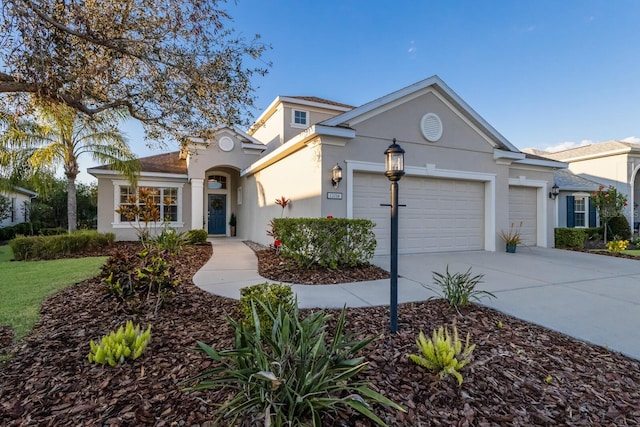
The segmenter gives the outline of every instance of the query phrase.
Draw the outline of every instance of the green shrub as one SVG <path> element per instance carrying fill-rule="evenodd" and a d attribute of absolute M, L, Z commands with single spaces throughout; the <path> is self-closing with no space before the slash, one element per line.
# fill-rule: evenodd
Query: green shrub
<path fill-rule="evenodd" d="M 610 239 L 627 240 L 631 239 L 631 229 L 628 221 L 625 216 L 618 216 L 610 219 L 607 225 L 608 229 L 608 233 L 607 234 Z"/>
<path fill-rule="evenodd" d="M 438 289 L 434 289 L 430 287 L 430 289 L 436 292 L 452 306 L 457 308 L 467 306 L 471 299 L 478 301 L 483 297 L 490 297 L 495 298 L 495 295 L 488 291 L 475 290 L 475 287 L 482 282 L 483 274 L 471 277 L 471 267 L 464 273 L 456 273 L 452 275 L 449 273 L 447 264 L 445 274 L 433 272 L 433 280 Z"/>
<path fill-rule="evenodd" d="M 162 231 L 157 236 L 152 239 L 153 244 L 155 245 L 157 249 L 161 251 L 165 250 L 172 254 L 177 254 L 181 250 L 182 250 L 186 242 L 185 233 L 178 232 L 175 228 L 169 227 L 164 227 Z"/>
<path fill-rule="evenodd" d="M 0 241 L 7 241 L 12 239 L 16 237 L 16 231 L 14 227 L 12 226 L 8 226 L 6 227 L 0 228 Z"/>
<path fill-rule="evenodd" d="M 585 229 L 575 228 L 554 228 L 555 248 L 583 248 L 585 240 L 587 236 Z"/>
<path fill-rule="evenodd" d="M 234 395 L 219 408 L 219 418 L 215 425 L 237 425 L 238 419 L 246 425 L 253 425 L 254 420 L 261 418 L 275 426 L 323 425 L 322 412 L 328 412 L 333 416 L 348 408 L 357 411 L 379 425 L 385 425 L 383 421 L 373 413 L 371 403 L 381 404 L 404 411 L 401 407 L 368 387 L 366 383 L 354 378 L 369 365 L 363 357 L 356 357 L 357 353 L 368 345 L 374 339 L 355 340 L 344 332 L 346 310 L 342 310 L 332 339 L 328 335 L 326 329 L 330 316 L 321 311 L 315 312 L 300 321 L 296 304 L 291 314 L 280 304 L 275 311 L 267 305 L 261 305 L 275 325 L 270 332 L 257 325 L 251 328 L 228 317 L 228 321 L 235 330 L 235 348 L 228 350 L 216 350 L 202 342 L 198 341 L 198 347 L 217 363 L 194 378 L 199 382 L 188 390 L 214 389 L 226 387 L 235 391 Z"/>
<path fill-rule="evenodd" d="M 243 323 L 248 327 L 255 327 L 254 311 L 256 314 L 262 330 L 270 330 L 273 326 L 271 319 L 266 311 L 261 308 L 264 306 L 269 307 L 272 311 L 276 310 L 278 306 L 283 306 L 284 310 L 291 313 L 295 304 L 294 294 L 290 286 L 279 284 L 266 282 L 241 289 L 241 296 L 239 301 L 243 315 Z"/>
<path fill-rule="evenodd" d="M 143 333 L 139 325 L 133 326 L 132 321 L 127 321 L 126 326 L 120 328 L 116 331 L 102 337 L 98 345 L 92 339 L 90 342 L 90 352 L 87 359 L 92 363 L 106 364 L 113 366 L 122 363 L 129 358 L 134 360 L 141 356 L 150 341 L 151 335 L 151 324 Z"/>
<path fill-rule="evenodd" d="M 13 226 L 15 228 L 16 232 L 17 235 L 21 235 L 30 236 L 34 234 L 32 224 L 28 222 L 22 222 L 24 223 L 19 223 Z"/>
<path fill-rule="evenodd" d="M 113 243 L 115 239 L 115 235 L 111 233 L 102 234 L 95 231 L 87 231 L 83 230 L 72 234 L 68 234 L 48 236 L 18 236 L 9 242 L 14 254 L 15 260 L 44 259 L 50 259 L 81 252 L 87 249 L 107 246 Z"/>
<path fill-rule="evenodd" d="M 301 268 L 326 267 L 334 269 L 345 266 L 352 267 L 367 263 L 373 256 L 376 245 L 376 241 L 373 229 L 375 225 L 372 221 L 364 219 L 294 218 L 277 218 L 273 220 L 272 232 L 281 242 L 281 253 L 283 257 L 291 259 Z"/>
<path fill-rule="evenodd" d="M 105 286 L 106 291 L 128 305 L 131 309 L 140 309 L 139 304 L 154 303 L 154 314 L 156 315 L 160 307 L 170 296 L 178 285 L 178 281 L 175 277 L 175 269 L 172 265 L 172 256 L 166 251 L 145 250 L 135 256 L 119 252 L 110 257 L 102 268 L 101 277 Z"/>
<path fill-rule="evenodd" d="M 602 239 L 603 235 L 603 228 L 602 226 L 600 227 L 591 227 L 583 229 L 584 230 L 586 234 L 586 238 L 590 240 L 597 240 Z"/>
<path fill-rule="evenodd" d="M 44 236 L 56 235 L 60 235 L 67 234 L 68 230 L 64 228 L 60 227 L 55 227 L 57 228 L 41 228 L 39 234 L 40 234 Z"/>
<path fill-rule="evenodd" d="M 459 385 L 463 383 L 463 378 L 459 371 L 463 368 L 470 362 L 472 353 L 475 348 L 475 344 L 469 345 L 470 336 L 468 332 L 465 345 L 463 350 L 462 343 L 458 337 L 458 331 L 454 325 L 452 338 L 447 328 L 442 327 L 433 331 L 431 339 L 427 339 L 421 331 L 416 342 L 421 355 L 411 354 L 407 356 L 417 364 L 431 371 L 439 373 L 441 379 L 449 374 L 455 377 Z"/>
<path fill-rule="evenodd" d="M 208 238 L 208 234 L 206 230 L 200 229 L 189 230 L 186 234 L 186 239 L 188 243 L 193 244 L 205 244 Z"/>

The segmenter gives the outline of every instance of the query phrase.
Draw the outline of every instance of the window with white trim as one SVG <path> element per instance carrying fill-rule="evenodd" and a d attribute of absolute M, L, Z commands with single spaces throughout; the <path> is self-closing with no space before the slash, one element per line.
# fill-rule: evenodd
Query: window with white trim
<path fill-rule="evenodd" d="M 301 127 L 307 126 L 308 124 L 308 117 L 309 115 L 307 111 L 299 110 L 294 109 L 293 111 L 292 109 L 292 126 Z"/>
<path fill-rule="evenodd" d="M 584 228 L 597 226 L 597 219 L 595 207 L 593 205 L 590 201 L 590 196 L 586 193 L 575 193 L 572 195 L 566 195 L 566 226 L 570 228 Z"/>
<path fill-rule="evenodd" d="M 586 198 L 578 196 L 574 198 L 574 221 L 575 227 L 586 227 L 585 214 L 586 216 Z"/>
<path fill-rule="evenodd" d="M 140 206 L 144 206 L 148 202 L 153 203 L 159 211 L 158 217 L 160 221 L 171 222 L 178 222 L 178 211 L 179 203 L 177 187 L 142 187 L 138 188 L 138 193 L 129 186 L 120 186 L 119 199 L 119 208 L 135 205 Z M 124 213 L 119 215 L 120 222 L 135 222 L 141 218 L 130 218 Z M 148 197 L 138 197 L 142 193 L 147 193 Z"/>

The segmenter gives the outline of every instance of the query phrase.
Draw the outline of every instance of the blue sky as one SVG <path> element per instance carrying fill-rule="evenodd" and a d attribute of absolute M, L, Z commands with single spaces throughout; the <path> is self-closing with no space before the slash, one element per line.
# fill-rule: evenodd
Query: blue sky
<path fill-rule="evenodd" d="M 232 26 L 248 39 L 258 32 L 264 42 L 273 45 L 263 58 L 273 63 L 268 76 L 255 78 L 258 109 L 266 108 L 277 95 L 313 95 L 357 106 L 433 75 L 437 74 L 478 113 L 517 147 L 547 149 L 615 139 L 640 140 L 640 95 L 640 0 L 469 1 L 441 0 L 401 1 L 288 1 L 238 0 L 224 6 L 234 20 Z M 146 148 L 137 126 L 126 126 L 134 151 L 141 156 L 157 153 Z"/>

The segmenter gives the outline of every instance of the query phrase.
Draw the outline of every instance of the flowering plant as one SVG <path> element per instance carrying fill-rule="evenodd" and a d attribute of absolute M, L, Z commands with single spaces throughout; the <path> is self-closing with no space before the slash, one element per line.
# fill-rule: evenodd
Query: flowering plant
<path fill-rule="evenodd" d="M 606 243 L 607 226 L 609 221 L 613 218 L 622 216 L 622 212 L 627 205 L 627 197 L 619 193 L 616 188 L 610 185 L 606 189 L 604 185 L 600 185 L 598 190 L 592 193 L 591 198 L 591 202 L 597 211 L 601 221 L 604 223 L 604 239 Z"/>
<path fill-rule="evenodd" d="M 519 224 L 516 228 L 512 222 L 508 231 L 501 230 L 499 233 L 500 237 L 504 240 L 507 245 L 516 245 L 522 243 L 521 228 L 523 223 L 521 220 Z"/>
<path fill-rule="evenodd" d="M 283 196 L 281 196 L 281 197 L 275 200 L 275 204 L 279 205 L 282 209 L 281 216 L 282 218 L 285 208 L 290 204 L 291 200 Z"/>
<path fill-rule="evenodd" d="M 629 244 L 629 240 L 619 240 L 615 239 L 607 243 L 607 249 L 612 253 L 617 254 L 623 251 L 627 248 Z"/>
<path fill-rule="evenodd" d="M 619 193 L 615 187 L 610 186 L 606 189 L 604 185 L 600 185 L 598 190 L 592 193 L 591 197 L 591 201 L 597 210 L 601 219 L 609 219 L 615 217 L 620 216 L 624 208 L 628 205 L 627 201 L 627 197 Z"/>

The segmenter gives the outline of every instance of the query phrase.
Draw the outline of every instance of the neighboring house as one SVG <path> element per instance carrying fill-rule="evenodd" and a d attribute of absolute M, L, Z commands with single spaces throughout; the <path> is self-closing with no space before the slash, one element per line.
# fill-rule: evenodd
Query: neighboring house
<path fill-rule="evenodd" d="M 570 171 L 565 169 L 559 169 L 554 174 L 554 182 L 559 188 L 560 192 L 557 198 L 556 227 L 582 228 L 595 227 L 598 225 L 596 210 L 590 200 L 591 194 L 599 188 L 599 184 L 595 182 L 576 175 Z"/>
<path fill-rule="evenodd" d="M 0 227 L 6 227 L 29 221 L 27 205 L 30 204 L 31 200 L 37 196 L 37 193 L 21 187 L 14 187 L 12 191 L 0 191 L 0 196 L 5 197 L 10 202 L 10 211 L 7 218 L 0 220 Z"/>
<path fill-rule="evenodd" d="M 638 206 L 640 199 L 640 144 L 618 141 L 609 141 L 607 142 L 597 143 L 558 152 L 543 154 L 547 158 L 567 163 L 569 171 L 578 176 L 606 186 L 612 185 L 622 194 L 627 195 L 628 209 L 624 212 L 633 228 L 637 230 L 639 225 Z"/>
<path fill-rule="evenodd" d="M 231 213 L 237 214 L 238 237 L 267 244 L 272 242 L 266 233 L 269 221 L 276 216 L 371 218 L 376 224 L 377 254 L 389 253 L 389 207 L 389 182 L 385 176 L 384 152 L 395 137 L 405 151 L 405 175 L 399 183 L 400 211 L 400 253 L 502 249 L 504 244 L 498 235 L 499 231 L 521 221 L 525 244 L 546 247 L 553 245 L 554 207 L 548 197 L 553 181 L 553 170 L 566 167 L 565 163 L 523 154 L 483 119 L 436 75 L 356 108 L 313 97 L 278 97 L 256 121 L 247 133 L 237 128 L 221 128 L 211 141 L 194 139 L 188 152 L 162 154 L 141 159 L 142 171 L 138 186 L 157 188 L 161 200 L 167 196 L 175 201 L 163 209 L 163 217 L 180 230 L 203 228 L 212 235 L 229 236 L 228 220 Z M 127 182 L 106 166 L 89 169 L 98 180 L 98 230 L 116 232 L 117 239 L 135 239 L 131 225 L 114 212 L 130 192 Z M 337 165 L 342 171 L 342 179 L 336 186 L 332 181 L 332 170 Z M 292 201 L 284 211 L 274 201 L 283 196 Z"/>

